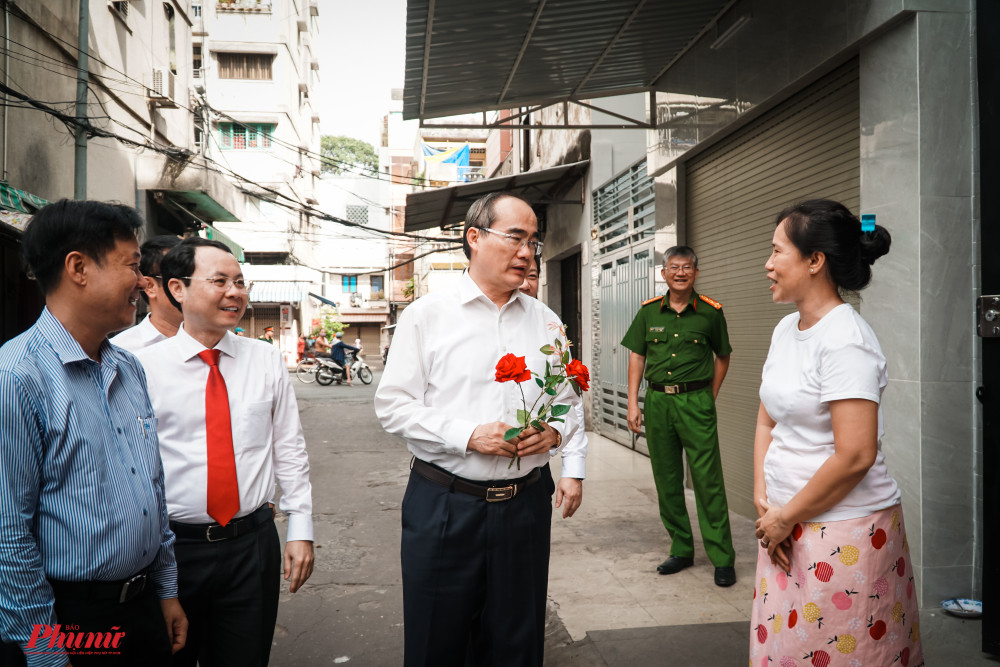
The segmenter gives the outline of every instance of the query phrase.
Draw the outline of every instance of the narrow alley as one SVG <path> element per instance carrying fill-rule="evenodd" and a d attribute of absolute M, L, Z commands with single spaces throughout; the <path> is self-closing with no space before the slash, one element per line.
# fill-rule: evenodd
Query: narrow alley
<path fill-rule="evenodd" d="M 732 518 L 737 554 L 738 584 L 728 589 L 715 587 L 704 552 L 696 554 L 696 567 L 666 578 L 654 571 L 669 546 L 659 521 L 648 458 L 591 433 L 583 504 L 575 516 L 565 521 L 554 511 L 546 663 L 549 667 L 744 666 L 746 660 L 755 553 L 752 521 L 733 513 Z M 399 566 L 400 506 L 406 484 L 410 456 L 400 440 L 382 431 L 371 404 L 381 374 L 377 369 L 372 385 L 324 386 L 294 382 L 310 454 L 316 537 L 316 569 L 308 584 L 294 596 L 283 588 L 271 662 L 275 667 L 344 664 L 371 667 L 399 667 L 402 663 L 403 641 L 402 587 Z M 979 651 L 980 621 L 956 619 L 931 608 L 922 611 L 921 624 L 928 665 L 996 665 Z"/>

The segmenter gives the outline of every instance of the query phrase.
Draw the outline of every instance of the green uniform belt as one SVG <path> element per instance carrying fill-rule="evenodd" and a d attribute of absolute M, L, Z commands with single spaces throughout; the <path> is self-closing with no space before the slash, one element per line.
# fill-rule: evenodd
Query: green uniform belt
<path fill-rule="evenodd" d="M 707 380 L 697 381 L 683 383 L 679 383 L 672 385 L 663 385 L 650 382 L 649 385 L 653 391 L 662 392 L 668 394 L 680 394 L 704 388 L 712 384 L 712 379 Z"/>

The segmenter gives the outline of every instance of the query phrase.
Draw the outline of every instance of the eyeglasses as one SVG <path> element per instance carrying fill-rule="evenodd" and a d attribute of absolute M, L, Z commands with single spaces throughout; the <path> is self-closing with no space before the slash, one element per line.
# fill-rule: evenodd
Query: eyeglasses
<path fill-rule="evenodd" d="M 665 266 L 667 273 L 674 274 L 681 273 L 679 272 L 689 273 L 693 272 L 696 268 L 692 265 L 688 264 L 689 265 L 670 265 L 666 267 Z"/>
<path fill-rule="evenodd" d="M 190 276 L 188 277 L 181 277 L 182 280 L 203 280 L 211 284 L 217 289 L 221 291 L 227 291 L 232 284 L 240 292 L 248 292 L 253 283 L 245 281 L 242 277 L 237 279 L 220 277 L 210 278 L 196 277 Z"/>
<path fill-rule="evenodd" d="M 529 247 L 535 256 L 539 256 L 542 254 L 543 242 L 520 237 L 520 236 L 484 227 L 476 227 L 484 232 L 498 235 L 506 238 L 508 244 L 512 247 L 516 246 L 518 250 L 525 247 Z"/>

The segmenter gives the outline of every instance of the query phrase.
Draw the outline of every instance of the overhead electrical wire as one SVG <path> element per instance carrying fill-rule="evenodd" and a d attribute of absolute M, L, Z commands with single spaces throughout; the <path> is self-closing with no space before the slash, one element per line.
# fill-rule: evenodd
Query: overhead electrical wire
<path fill-rule="evenodd" d="M 271 203 L 299 213 L 303 213 L 319 219 L 384 235 L 454 244 L 462 242 L 453 238 L 428 237 L 409 233 L 383 230 L 352 222 L 327 213 L 299 201 L 291 196 L 248 178 L 206 156 L 201 156 L 206 162 L 205 168 L 209 169 L 208 162 L 216 166 L 215 171 L 275 196 Z M 164 155 L 173 160 L 188 162 L 197 155 L 188 150 L 157 145 L 147 139 L 140 142 L 94 126 L 90 123 L 54 109 L 20 92 L 0 83 L 0 91 L 24 101 L 32 107 L 49 114 L 66 124 L 68 128 L 83 127 L 87 135 L 116 140 L 135 148 L 147 149 Z M 261 196 L 261 192 L 244 189 L 246 193 L 257 197 Z M 287 199 L 291 204 L 281 203 L 277 198 Z"/>
<path fill-rule="evenodd" d="M 381 178 L 384 174 L 376 168 L 370 168 L 326 156 L 307 149 L 303 151 L 297 146 L 276 138 L 272 137 L 272 141 L 292 150 L 303 153 L 323 162 L 342 165 L 346 169 L 354 169 L 362 171 L 349 171 L 348 173 L 370 179 L 404 185 L 421 185 L 427 187 L 431 187 L 428 180 L 415 177 L 389 175 L 389 179 Z M 145 95 L 146 85 L 106 62 L 94 54 L 89 54 L 90 59 L 94 60 L 111 70 L 121 75 L 124 79 L 107 78 L 122 83 L 131 82 L 143 91 L 140 93 L 114 89 L 102 83 L 107 88 L 124 94 Z M 78 52 L 79 48 L 56 35 L 39 26 L 34 26 L 54 39 Z M 245 128 L 249 126 L 221 111 L 215 109 L 206 103 L 206 107 L 233 123 Z M 177 106 L 197 116 L 197 111 L 175 100 Z M 12 42 L 39 54 L 46 58 L 53 58 L 12 40 Z M 76 78 L 76 74 L 63 73 L 55 72 L 71 78 Z M 440 182 L 453 183 L 457 184 L 466 182 L 445 180 Z M 106 75 L 94 72 L 95 76 L 106 78 Z M 406 179 L 406 183 L 392 179 Z M 67 65 L 75 71 L 76 67 Z"/>
<path fill-rule="evenodd" d="M 428 252 L 420 254 L 391 266 L 385 268 L 362 272 L 346 274 L 341 272 L 334 272 L 327 270 L 316 268 L 302 262 L 296 259 L 296 265 L 323 273 L 334 275 L 348 275 L 355 276 L 374 275 L 397 269 L 412 263 L 424 257 L 442 252 L 442 250 L 433 250 Z"/>
<path fill-rule="evenodd" d="M 272 136 L 272 141 L 289 149 L 313 157 L 321 162 L 337 164 L 348 170 L 353 169 L 361 171 L 347 171 L 350 173 L 365 178 L 402 185 L 419 185 L 431 187 L 427 179 L 405 176 L 396 176 L 385 174 L 377 169 L 370 168 L 326 156 L 307 149 L 303 150 L 296 146 Z M 90 58 L 126 78 L 123 79 L 109 79 L 122 83 L 132 82 L 142 90 L 142 92 L 125 91 L 102 84 L 110 90 L 124 94 L 145 95 L 146 85 L 114 67 L 93 54 L 89 54 Z M 249 126 L 221 111 L 205 104 L 210 110 L 233 123 L 245 128 Z M 39 26 L 33 26 L 70 48 L 79 51 L 78 47 Z M 72 66 L 74 73 L 48 71 L 75 79 L 76 66 Z M 197 111 L 175 100 L 178 107 L 196 115 Z M 106 78 L 104 74 L 92 72 L 95 77 Z M 12 40 L 12 42 L 30 50 L 34 50 Z M 448 183 L 462 183 L 466 181 L 442 181 Z M 52 58 L 44 53 L 34 51 L 47 58 Z M 406 181 L 393 180 L 402 178 Z M 381 177 L 387 175 L 388 179 Z"/>
<path fill-rule="evenodd" d="M 51 103 L 39 101 L 0 83 L 0 91 L 24 102 L 25 106 L 7 104 L 19 108 L 40 110 L 65 124 L 72 134 L 75 127 L 83 127 L 88 136 L 112 139 L 131 147 L 142 150 L 147 149 L 162 154 L 170 160 L 187 163 L 196 155 L 186 149 L 159 145 L 139 131 L 111 117 L 97 92 L 88 86 L 105 115 L 101 116 L 143 137 L 142 141 L 132 140 L 115 133 L 94 126 L 89 119 L 82 120 L 53 108 L 50 104 L 75 103 L 70 101 Z M 275 199 L 271 203 L 301 214 L 351 228 L 357 228 L 371 235 L 400 237 L 419 242 L 412 245 L 411 251 L 429 243 L 461 244 L 460 240 L 452 238 L 438 238 L 374 228 L 351 222 L 323 212 L 288 195 L 245 177 L 206 156 L 201 156 L 205 161 L 203 168 L 225 175 L 281 198 L 289 200 L 293 204 L 286 204 Z M 11 40 L 10 41 L 45 58 L 33 58 L 25 54 L 0 48 L 0 53 L 14 54 L 14 60 L 59 75 L 76 79 L 76 67 Z M 124 94 L 145 95 L 147 86 L 91 54 L 92 59 L 125 77 L 121 80 L 101 73 L 94 73 L 98 83 L 107 90 Z M 373 175 L 347 171 L 352 174 L 385 182 L 381 177 L 381 172 L 298 148 L 272 136 L 271 141 L 303 154 L 310 155 L 324 163 L 336 163 L 348 168 L 369 170 Z M 448 250 L 436 249 L 418 255 L 387 268 L 355 274 L 365 275 L 394 270 L 427 256 Z M 131 81 L 143 91 L 137 92 L 112 88 L 107 81 L 128 85 Z M 208 109 L 245 128 L 249 126 L 205 104 Z M 61 72 L 42 66 L 40 62 L 65 67 L 73 72 Z M 355 193 L 350 193 L 362 200 L 390 212 L 391 207 L 384 207 Z M 290 228 L 288 232 L 305 237 L 318 234 L 315 232 L 304 232 Z M 363 237 L 342 234 L 331 237 L 361 240 L 372 236 Z M 51 37 L 76 50 L 77 47 L 42 29 Z M 177 105 L 195 115 L 201 114 L 178 102 Z M 302 166 L 276 156 L 271 156 L 298 168 Z M 421 179 L 403 177 L 421 184 L 427 184 Z M 259 197 L 260 193 L 243 189 L 246 193 Z M 401 184 L 390 175 L 389 182 Z M 219 153 L 225 158 L 225 153 L 219 145 Z M 206 131 L 215 141 L 214 132 Z M 208 163 L 214 164 L 215 168 L 210 167 Z M 96 104 L 88 101 L 88 106 Z"/>

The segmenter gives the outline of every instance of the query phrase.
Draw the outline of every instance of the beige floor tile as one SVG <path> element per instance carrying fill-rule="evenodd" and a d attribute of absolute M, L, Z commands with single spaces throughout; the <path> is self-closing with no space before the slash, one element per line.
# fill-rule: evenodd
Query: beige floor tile
<path fill-rule="evenodd" d="M 671 604 L 659 606 L 643 606 L 648 614 L 660 625 L 688 625 L 706 623 L 724 623 L 745 621 L 749 622 L 750 614 L 744 614 L 725 602 L 707 600 L 700 604 Z"/>
<path fill-rule="evenodd" d="M 585 638 L 588 631 L 646 627 L 652 627 L 660 625 L 647 611 L 638 605 L 628 606 L 620 606 L 598 603 L 594 604 L 579 604 L 573 606 L 572 614 L 566 615 L 561 607 L 558 611 L 559 615 L 567 631 L 575 642 Z"/>
<path fill-rule="evenodd" d="M 695 516 L 691 516 L 696 540 L 695 566 L 675 575 L 662 576 L 654 569 L 669 554 L 669 540 L 661 524 L 648 458 L 594 434 L 591 434 L 583 504 L 573 517 L 564 521 L 558 511 L 554 511 L 549 596 L 559 608 L 559 614 L 574 640 L 582 639 L 588 631 L 712 622 L 748 621 L 752 602 L 755 556 L 751 546 L 744 549 L 737 545 L 737 584 L 729 589 L 714 586 L 714 571 L 702 549 Z M 733 515 L 734 535 L 752 534 L 752 523 L 747 519 Z M 693 495 L 688 493 L 689 511 L 694 512 Z M 558 462 L 554 463 L 553 475 L 558 476 Z"/>

